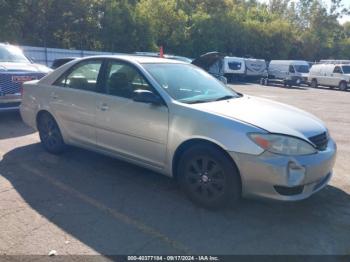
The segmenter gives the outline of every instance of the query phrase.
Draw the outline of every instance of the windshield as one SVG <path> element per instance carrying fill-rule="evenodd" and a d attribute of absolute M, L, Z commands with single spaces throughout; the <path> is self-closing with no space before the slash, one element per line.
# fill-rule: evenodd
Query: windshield
<path fill-rule="evenodd" d="M 307 65 L 294 65 L 295 70 L 300 73 L 309 73 L 309 66 Z"/>
<path fill-rule="evenodd" d="M 164 64 L 166 63 L 157 64 L 151 63 L 153 64 L 144 64 L 144 66 L 148 71 L 168 94 L 173 98 L 178 101 L 186 103 L 200 103 L 235 98 L 240 96 L 231 89 L 227 87 L 210 75 L 201 69 L 195 66 L 187 64 Z"/>
<path fill-rule="evenodd" d="M 9 46 L 0 46 L 0 62 L 5 62 L 24 63 L 30 63 L 30 62 L 24 55 L 21 49 L 18 48 L 14 46 Z"/>
<path fill-rule="evenodd" d="M 346 74 L 350 74 L 350 65 L 348 66 L 342 66 L 343 73 Z"/>

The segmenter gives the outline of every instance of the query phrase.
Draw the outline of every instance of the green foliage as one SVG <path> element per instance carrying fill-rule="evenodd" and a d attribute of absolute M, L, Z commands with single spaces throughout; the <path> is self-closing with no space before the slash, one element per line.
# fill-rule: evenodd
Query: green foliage
<path fill-rule="evenodd" d="M 238 56 L 250 55 L 255 57 L 269 59 L 299 59 L 316 60 L 324 58 L 333 58 L 350 59 L 350 22 L 340 25 L 337 19 L 350 12 L 346 4 L 347 0 L 331 0 L 331 6 L 327 7 L 319 0 L 269 0 L 265 5 L 255 0 L 0 0 L 0 41 L 5 41 L 28 45 L 123 52 L 146 51 L 157 51 L 160 45 L 164 46 L 166 52 L 194 57 L 209 51 L 220 51 L 226 54 Z"/>

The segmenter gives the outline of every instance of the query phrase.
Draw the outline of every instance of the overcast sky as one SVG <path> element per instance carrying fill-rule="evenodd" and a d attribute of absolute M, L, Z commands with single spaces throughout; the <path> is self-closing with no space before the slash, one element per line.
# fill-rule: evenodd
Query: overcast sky
<path fill-rule="evenodd" d="M 342 24 L 348 21 L 350 21 L 350 16 L 345 16 L 340 19 L 339 20 L 340 23 Z M 331 0 L 320 0 L 323 2 L 328 6 L 330 6 Z M 350 0 L 342 0 L 343 3 L 350 7 Z M 267 2 L 270 0 L 259 0 L 257 1 L 263 2 Z M 296 1 L 298 0 L 293 0 Z"/>

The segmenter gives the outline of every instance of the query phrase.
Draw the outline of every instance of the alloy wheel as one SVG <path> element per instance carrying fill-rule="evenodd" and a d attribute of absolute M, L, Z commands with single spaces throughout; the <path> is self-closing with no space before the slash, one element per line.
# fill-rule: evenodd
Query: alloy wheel
<path fill-rule="evenodd" d="M 189 162 L 185 171 L 185 176 L 187 184 L 189 188 L 195 197 L 203 201 L 207 201 L 214 200 L 220 197 L 225 193 L 225 189 L 226 181 L 224 171 L 220 164 L 213 159 L 207 156 L 201 156 L 196 158 Z"/>

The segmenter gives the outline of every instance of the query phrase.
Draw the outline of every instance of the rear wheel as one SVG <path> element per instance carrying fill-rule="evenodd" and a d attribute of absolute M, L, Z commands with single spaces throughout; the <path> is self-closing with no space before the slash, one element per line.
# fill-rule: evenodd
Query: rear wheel
<path fill-rule="evenodd" d="M 179 181 L 182 188 L 192 201 L 202 206 L 209 208 L 217 208 L 225 206 L 238 200 L 241 195 L 241 185 L 238 172 L 232 160 L 220 150 L 214 146 L 208 145 L 198 145 L 188 149 L 181 157 L 179 162 L 178 169 Z"/>
<path fill-rule="evenodd" d="M 311 83 L 311 87 L 313 88 L 317 88 L 318 86 L 317 80 L 316 79 L 312 79 Z"/>
<path fill-rule="evenodd" d="M 58 154 L 63 152 L 66 146 L 64 142 L 59 128 L 54 118 L 48 113 L 43 113 L 39 116 L 38 121 L 38 129 L 41 142 L 45 149 L 49 152 L 54 154 Z"/>
<path fill-rule="evenodd" d="M 341 81 L 343 82 L 340 82 L 339 87 L 339 89 L 343 91 L 347 90 L 347 83 L 345 81 Z"/>

